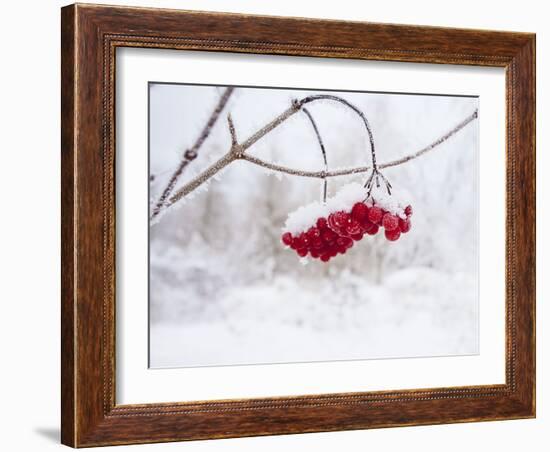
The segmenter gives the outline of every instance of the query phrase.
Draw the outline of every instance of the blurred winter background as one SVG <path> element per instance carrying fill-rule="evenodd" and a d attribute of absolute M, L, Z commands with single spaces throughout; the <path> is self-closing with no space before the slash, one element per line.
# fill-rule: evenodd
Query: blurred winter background
<path fill-rule="evenodd" d="M 478 181 L 478 126 L 476 121 L 437 148 L 414 161 L 383 171 L 395 187 L 409 192 L 414 210 L 412 230 L 393 244 L 382 236 L 366 237 L 348 252 L 326 264 L 316 260 L 304 266 L 293 252 L 280 245 L 281 229 L 289 212 L 320 197 L 320 180 L 274 174 L 242 160 L 233 163 L 202 192 L 196 193 L 165 214 L 158 224 L 150 226 L 150 367 L 177 367 L 478 354 Z M 335 92 L 363 110 L 372 125 L 379 163 L 416 152 L 458 124 L 478 107 L 478 98 L 467 97 Z M 184 152 L 195 141 L 224 88 L 150 83 L 150 152 L 150 200 L 156 200 Z M 231 112 L 241 141 L 288 107 L 292 99 L 318 92 L 278 89 L 238 88 L 199 154 L 178 183 L 179 187 L 229 149 L 230 137 L 225 116 Z M 329 168 L 371 164 L 365 131 L 358 117 L 341 105 L 326 101 L 308 105 L 318 124 L 327 149 Z M 247 151 L 263 159 L 302 169 L 322 169 L 322 160 L 314 133 L 304 114 L 298 113 Z M 330 178 L 329 195 L 350 181 L 364 181 L 365 176 Z"/>

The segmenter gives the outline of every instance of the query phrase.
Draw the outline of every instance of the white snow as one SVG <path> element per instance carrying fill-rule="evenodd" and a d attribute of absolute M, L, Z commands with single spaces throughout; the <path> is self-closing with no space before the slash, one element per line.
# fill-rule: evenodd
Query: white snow
<path fill-rule="evenodd" d="M 169 367 L 177 363 L 193 366 L 335 360 L 390 358 L 472 354 L 478 352 L 477 334 L 467 334 L 476 319 L 475 282 L 464 274 L 458 274 L 450 279 L 443 273 L 428 269 L 416 268 L 399 271 L 379 284 L 368 284 L 360 277 L 344 272 L 332 276 L 333 282 L 327 279 L 300 282 L 289 276 L 279 276 L 269 283 L 232 287 L 206 309 L 200 319 L 184 322 L 152 323 L 151 328 L 151 367 Z"/>
<path fill-rule="evenodd" d="M 410 195 L 405 190 L 391 189 L 391 194 L 388 193 L 384 184 L 379 187 L 374 186 L 369 197 L 365 203 L 369 206 L 376 205 L 393 214 L 398 216 L 404 220 L 406 217 L 404 210 L 407 206 L 412 204 L 410 200 Z"/>
<path fill-rule="evenodd" d="M 301 232 L 305 231 L 315 224 L 318 218 L 323 217 L 327 217 L 332 213 L 339 211 L 350 211 L 355 203 L 363 201 L 367 193 L 365 188 L 360 183 L 350 183 L 342 187 L 335 196 L 328 198 L 325 205 L 320 201 L 310 203 L 300 207 L 295 211 L 289 214 L 283 228 L 283 232 L 289 232 L 294 235 Z"/>

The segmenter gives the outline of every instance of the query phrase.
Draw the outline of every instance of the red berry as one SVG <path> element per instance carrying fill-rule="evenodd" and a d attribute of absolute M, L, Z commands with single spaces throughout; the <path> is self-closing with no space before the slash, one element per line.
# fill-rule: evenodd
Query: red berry
<path fill-rule="evenodd" d="M 347 237 L 341 236 L 336 241 L 337 246 L 340 247 L 345 247 L 346 249 L 352 247 L 353 245 L 353 241 L 352 239 Z"/>
<path fill-rule="evenodd" d="M 302 232 L 299 237 L 299 238 L 301 242 L 301 248 L 306 248 L 309 246 L 310 240 L 307 234 L 303 232 Z"/>
<path fill-rule="evenodd" d="M 398 228 L 399 224 L 399 218 L 391 213 L 387 213 L 383 216 L 382 220 L 382 224 L 385 229 L 388 230 L 392 231 Z"/>
<path fill-rule="evenodd" d="M 321 261 L 326 262 L 328 262 L 330 259 L 331 258 L 329 254 L 322 254 L 320 257 Z"/>
<path fill-rule="evenodd" d="M 282 235 L 282 241 L 285 245 L 289 246 L 292 244 L 293 238 L 291 233 L 289 232 L 287 232 Z"/>
<path fill-rule="evenodd" d="M 350 215 L 346 212 L 344 211 L 341 211 L 337 212 L 335 217 L 340 226 L 344 226 L 348 223 L 350 219 Z"/>
<path fill-rule="evenodd" d="M 329 227 L 335 232 L 339 234 L 343 233 L 343 229 L 347 225 L 350 219 L 349 214 L 343 211 L 339 211 L 333 213 L 329 215 L 327 222 Z"/>
<path fill-rule="evenodd" d="M 411 223 L 410 219 L 407 218 L 406 220 L 400 219 L 399 220 L 399 228 L 402 233 L 407 233 L 411 228 Z"/>
<path fill-rule="evenodd" d="M 335 241 L 338 236 L 336 233 L 329 229 L 328 229 L 324 231 L 323 230 L 322 237 L 325 242 L 330 244 L 331 243 Z"/>
<path fill-rule="evenodd" d="M 351 236 L 352 239 L 356 241 L 360 241 L 363 237 L 364 233 L 362 231 L 361 233 L 355 234 Z"/>
<path fill-rule="evenodd" d="M 313 258 L 319 258 L 320 254 L 320 252 L 319 251 L 314 249 L 313 251 L 312 249 L 310 253 Z"/>
<path fill-rule="evenodd" d="M 380 207 L 376 206 L 374 206 L 368 210 L 368 218 L 370 222 L 379 225 L 382 219 L 383 215 L 383 211 Z"/>
<path fill-rule="evenodd" d="M 355 220 L 350 220 L 350 221 L 346 226 L 343 231 L 349 236 L 356 234 L 359 234 L 361 231 L 361 223 Z"/>
<path fill-rule="evenodd" d="M 317 228 L 321 230 L 324 229 L 325 229 L 328 227 L 327 223 L 327 219 L 323 217 L 319 217 L 316 223 Z"/>
<path fill-rule="evenodd" d="M 361 225 L 361 229 L 362 233 L 366 233 L 373 225 L 367 218 Z"/>
<path fill-rule="evenodd" d="M 297 252 L 300 257 L 304 257 L 308 254 L 308 250 L 305 248 L 301 248 L 297 250 Z"/>
<path fill-rule="evenodd" d="M 313 249 L 319 249 L 323 247 L 323 242 L 321 238 L 316 238 L 312 240 L 310 246 Z"/>
<path fill-rule="evenodd" d="M 299 238 L 298 237 L 294 237 L 292 240 L 292 242 L 290 245 L 291 248 L 295 250 L 301 247 L 301 242 Z"/>
<path fill-rule="evenodd" d="M 357 202 L 353 207 L 351 211 L 351 217 L 355 220 L 360 223 L 363 223 L 367 218 L 369 209 L 368 208 L 364 203 L 360 202 Z"/>
<path fill-rule="evenodd" d="M 331 213 L 328 217 L 327 219 L 327 223 L 328 227 L 329 228 L 334 231 L 339 231 L 339 226 L 336 220 L 336 215 L 335 213 Z"/>
<path fill-rule="evenodd" d="M 313 240 L 320 237 L 320 230 L 313 226 L 307 232 L 307 234 L 310 240 Z"/>
<path fill-rule="evenodd" d="M 411 216 L 413 214 L 413 210 L 411 205 L 407 205 L 405 209 L 405 213 L 407 216 Z"/>
<path fill-rule="evenodd" d="M 396 230 L 385 230 L 385 234 L 386 238 L 390 241 L 394 241 L 398 240 L 401 234 L 401 231 L 398 229 L 394 229 Z"/>
<path fill-rule="evenodd" d="M 377 234 L 379 230 L 379 226 L 375 224 L 370 225 L 372 226 L 365 232 L 369 235 L 375 235 Z"/>

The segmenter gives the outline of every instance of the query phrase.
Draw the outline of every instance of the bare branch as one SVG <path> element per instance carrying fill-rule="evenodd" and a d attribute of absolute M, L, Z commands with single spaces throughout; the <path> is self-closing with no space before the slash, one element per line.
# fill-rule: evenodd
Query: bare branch
<path fill-rule="evenodd" d="M 372 170 L 372 166 L 365 166 L 349 168 L 344 168 L 331 171 L 309 171 L 290 168 L 269 162 L 256 157 L 245 154 L 242 159 L 264 168 L 290 175 L 315 178 L 325 178 L 342 176 L 365 173 Z M 454 128 L 450 131 L 433 142 L 429 145 L 414 153 L 393 161 L 386 162 L 378 165 L 378 169 L 382 169 L 397 166 L 419 157 L 443 143 L 457 133 L 472 121 L 478 117 L 478 112 L 476 109 L 471 115 L 466 118 Z"/>
<path fill-rule="evenodd" d="M 265 161 L 261 159 L 245 153 L 241 158 L 251 163 L 270 170 L 290 175 L 314 178 L 325 178 L 364 173 L 373 168 L 369 166 L 342 169 L 330 171 L 321 170 L 319 171 L 310 171 L 291 168 Z"/>
<path fill-rule="evenodd" d="M 436 140 L 429 145 L 418 151 L 412 154 L 406 156 L 400 159 L 380 165 L 379 166 L 381 169 L 389 167 L 396 166 L 417 158 L 433 149 L 447 140 L 458 132 L 462 129 L 467 125 L 478 117 L 478 110 L 476 109 L 473 113 L 466 118 L 454 128 Z"/>
<path fill-rule="evenodd" d="M 191 161 L 197 157 L 198 151 L 210 134 L 221 113 L 234 90 L 234 87 L 227 87 L 223 93 L 210 117 L 199 136 L 192 147 L 186 150 L 183 158 L 175 171 L 172 175 L 167 185 L 164 189 L 153 210 L 151 217 L 152 220 L 161 212 L 174 188 L 179 178 Z"/>
<path fill-rule="evenodd" d="M 301 106 L 293 103 L 293 105 L 278 116 L 255 133 L 242 143 L 243 150 L 246 150 L 267 134 L 277 127 L 289 118 L 300 110 Z"/>
<path fill-rule="evenodd" d="M 200 174 L 182 187 L 177 193 L 173 195 L 167 203 L 166 208 L 173 204 L 193 191 L 213 176 L 232 162 L 240 158 L 237 153 L 228 152 L 210 166 Z"/>
<path fill-rule="evenodd" d="M 374 168 L 381 169 L 397 166 L 417 158 L 430 151 L 446 141 L 461 130 L 478 117 L 477 109 L 455 127 L 427 146 L 416 152 L 399 159 L 376 165 L 376 161 L 373 157 L 373 165 L 341 169 L 330 171 L 325 170 L 317 171 L 309 171 L 291 168 L 265 161 L 259 158 L 250 155 L 244 152 L 260 139 L 277 127 L 302 108 L 305 103 L 323 99 L 342 101 L 337 96 L 311 96 L 300 101 L 293 102 L 292 106 L 278 116 L 239 145 L 232 144 L 230 151 L 196 177 L 183 186 L 180 190 L 173 195 L 166 204 L 167 208 L 197 188 L 232 162 L 240 159 L 272 171 L 298 176 L 325 179 L 325 178 L 342 176 L 365 173 Z M 371 143 L 371 150 L 374 149 L 370 127 L 361 111 L 346 101 L 342 99 L 343 103 L 351 108 L 361 116 L 367 129 Z M 230 132 L 232 122 L 228 117 Z"/>
<path fill-rule="evenodd" d="M 227 154 L 232 156 L 231 160 L 235 160 L 243 157 L 246 150 L 260 139 L 285 121 L 291 116 L 300 110 L 300 108 L 294 104 L 251 136 L 240 145 L 233 145 L 228 153 L 201 174 L 186 184 L 171 197 L 166 204 L 167 207 L 173 204 L 199 186 L 220 170 L 213 171 L 212 167 L 221 161 L 226 161 Z M 206 178 L 202 178 L 203 175 L 210 175 Z M 195 187 L 190 190 L 189 185 Z M 198 180 L 202 181 L 197 184 Z"/>

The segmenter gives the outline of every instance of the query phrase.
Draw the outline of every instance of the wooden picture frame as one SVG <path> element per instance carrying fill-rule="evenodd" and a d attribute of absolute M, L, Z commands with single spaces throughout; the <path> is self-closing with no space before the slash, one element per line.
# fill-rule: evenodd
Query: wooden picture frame
<path fill-rule="evenodd" d="M 275 17 L 75 4 L 62 8 L 62 368 L 62 443 L 79 447 L 263 435 L 494 420 L 530 418 L 535 416 L 535 34 Z M 180 402 L 139 405 L 116 405 L 115 400 L 115 133 L 115 50 L 119 47 L 137 47 L 285 55 L 502 67 L 506 69 L 506 384 L 476 386 L 198 402 Z"/>

